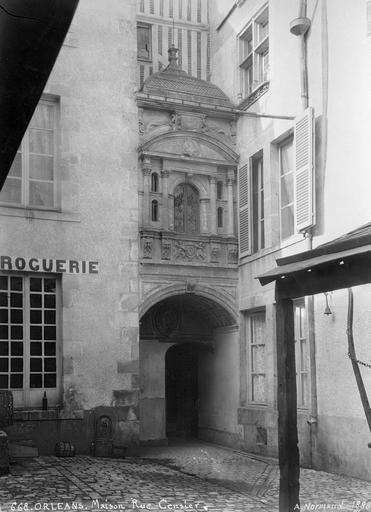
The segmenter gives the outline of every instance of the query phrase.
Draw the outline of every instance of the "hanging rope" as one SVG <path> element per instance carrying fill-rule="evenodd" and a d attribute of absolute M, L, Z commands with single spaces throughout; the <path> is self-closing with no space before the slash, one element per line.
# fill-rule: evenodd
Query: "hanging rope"
<path fill-rule="evenodd" d="M 348 357 L 353 361 L 356 363 L 371 369 L 371 364 L 369 363 L 364 362 L 360 360 L 353 358 L 349 352 L 348 353 Z"/>

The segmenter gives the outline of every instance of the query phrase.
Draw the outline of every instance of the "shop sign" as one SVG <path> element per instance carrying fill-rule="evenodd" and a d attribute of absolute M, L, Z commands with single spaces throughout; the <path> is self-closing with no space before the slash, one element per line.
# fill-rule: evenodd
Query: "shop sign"
<path fill-rule="evenodd" d="M 0 270 L 9 271 L 45 272 L 75 274 L 98 274 L 98 261 L 88 261 L 68 260 L 64 259 L 38 258 L 33 257 L 29 258 L 22 257 L 0 256 Z"/>

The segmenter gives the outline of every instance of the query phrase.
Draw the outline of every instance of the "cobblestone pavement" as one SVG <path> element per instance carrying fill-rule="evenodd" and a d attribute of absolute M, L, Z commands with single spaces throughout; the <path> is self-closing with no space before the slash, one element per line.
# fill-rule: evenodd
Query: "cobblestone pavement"
<path fill-rule="evenodd" d="M 101 459 L 84 456 L 72 458 L 43 457 L 19 460 L 11 466 L 11 474 L 0 478 L 0 512 L 54 511 L 65 510 L 133 510 L 198 511 L 207 510 L 216 512 L 243 511 L 278 511 L 278 469 L 276 461 L 255 456 L 200 442 L 190 444 L 142 450 L 140 458 L 112 459 Z M 321 472 L 302 469 L 301 474 L 301 510 L 335 510 L 352 511 L 371 510 L 371 483 Z"/>
<path fill-rule="evenodd" d="M 189 442 L 177 442 L 165 447 L 142 447 L 140 453 L 141 457 L 178 469 L 187 474 L 191 474 L 239 493 L 256 497 L 272 511 L 277 510 L 279 487 L 279 475 L 278 460 L 235 450 L 224 447 L 193 440 Z M 345 511 L 364 510 L 371 510 L 371 483 L 353 478 L 302 468 L 300 475 L 300 494 L 301 506 L 303 510 L 341 510 Z"/>

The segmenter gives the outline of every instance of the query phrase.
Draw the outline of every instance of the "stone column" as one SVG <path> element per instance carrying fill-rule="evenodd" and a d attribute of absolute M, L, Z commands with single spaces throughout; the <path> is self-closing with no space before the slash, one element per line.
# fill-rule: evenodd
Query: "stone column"
<path fill-rule="evenodd" d="M 200 233 L 208 233 L 209 231 L 208 213 L 209 207 L 210 202 L 208 198 L 201 198 L 200 201 Z"/>
<path fill-rule="evenodd" d="M 227 200 L 228 216 L 227 235 L 230 236 L 234 236 L 235 231 L 234 228 L 234 199 L 233 195 L 234 183 L 234 175 L 233 177 L 229 175 L 227 181 Z"/>
<path fill-rule="evenodd" d="M 165 231 L 169 231 L 169 196 L 168 192 L 169 180 L 169 171 L 164 169 L 161 173 L 162 179 L 162 226 Z"/>
<path fill-rule="evenodd" d="M 151 175 L 152 171 L 151 162 L 149 158 L 145 158 L 143 161 L 142 167 L 144 178 L 144 184 L 143 207 L 143 227 L 147 227 L 150 226 L 151 213 L 150 194 Z"/>
<path fill-rule="evenodd" d="M 210 221 L 209 226 L 211 235 L 212 234 L 217 234 L 217 219 L 216 198 L 217 194 L 216 193 L 216 183 L 217 181 L 215 177 L 211 177 L 209 178 L 210 186 L 210 206 L 209 217 Z"/>

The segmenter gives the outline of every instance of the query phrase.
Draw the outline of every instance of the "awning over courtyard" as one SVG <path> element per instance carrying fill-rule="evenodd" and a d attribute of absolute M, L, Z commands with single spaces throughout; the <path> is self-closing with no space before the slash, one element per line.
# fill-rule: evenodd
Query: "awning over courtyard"
<path fill-rule="evenodd" d="M 370 283 L 371 279 L 371 222 L 336 239 L 305 252 L 277 260 L 277 267 L 257 277 L 263 286 L 275 281 L 276 315 L 276 332 L 278 403 L 278 433 L 280 476 L 280 493 L 279 508 L 280 512 L 292 512 L 298 509 L 299 499 L 299 461 L 297 419 L 297 403 L 293 299 L 339 289 Z M 355 356 L 352 328 L 353 314 L 353 292 L 349 290 L 348 324 L 347 329 L 349 352 L 366 417 L 371 430 L 371 410 Z"/>
<path fill-rule="evenodd" d="M 334 240 L 319 246 L 315 249 L 284 258 L 277 259 L 277 267 L 257 277 L 263 286 L 273 281 L 280 282 L 280 296 L 293 298 L 320 293 L 362 284 L 370 282 L 371 278 L 371 222 Z"/>

